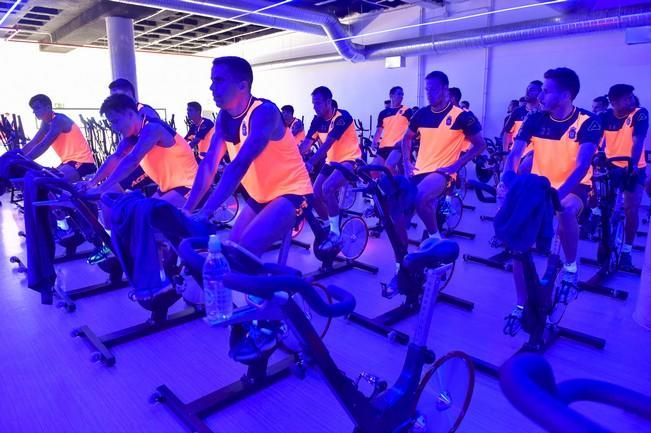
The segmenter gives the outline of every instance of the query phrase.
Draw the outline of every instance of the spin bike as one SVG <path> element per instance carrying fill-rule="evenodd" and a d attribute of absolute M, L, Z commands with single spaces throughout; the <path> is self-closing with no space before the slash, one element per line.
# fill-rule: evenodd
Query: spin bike
<path fill-rule="evenodd" d="M 329 317 L 346 316 L 355 308 L 355 298 L 349 293 L 335 286 L 329 286 L 328 292 L 336 301 L 330 305 L 309 283 L 290 268 L 279 270 L 277 264 L 269 267 L 235 244 L 225 241 L 223 250 L 233 269 L 246 270 L 259 275 L 232 273 L 225 277 L 225 285 L 248 296 L 249 305 L 236 310 L 231 319 L 224 321 L 223 325 L 261 319 L 284 320 L 298 340 L 304 356 L 320 369 L 327 383 L 354 424 L 356 433 L 419 433 L 439 431 L 454 432 L 461 423 L 470 403 L 474 387 L 474 370 L 471 360 L 462 352 L 451 352 L 438 359 L 426 345 L 442 274 L 447 272 L 458 255 L 458 246 L 452 241 L 441 241 L 425 250 L 410 254 L 408 260 L 421 270 L 428 269 L 422 306 L 412 341 L 409 346 L 401 373 L 394 386 L 389 387 L 387 382 L 371 374 L 363 373 L 355 380 L 347 376 L 335 363 L 309 318 L 295 300 L 296 293 L 319 315 Z M 160 386 L 150 400 L 166 404 L 190 431 L 202 433 L 213 432 L 201 418 L 250 394 L 263 385 L 259 383 L 240 384 L 238 389 L 228 388 L 200 398 L 190 403 L 184 403 L 166 386 Z M 366 394 L 359 389 L 366 383 L 373 389 Z M 274 377 L 265 375 L 267 383 Z M 430 368 L 422 375 L 424 368 L 431 364 Z"/>
<path fill-rule="evenodd" d="M 556 282 L 563 265 L 560 256 L 561 245 L 559 235 L 555 233 L 551 242 L 550 252 L 542 278 L 538 275 L 531 250 L 521 251 L 511 251 L 514 264 L 514 279 L 519 273 L 525 282 L 527 290 L 527 298 L 523 313 L 521 318 L 511 314 L 505 318 L 505 325 L 503 331 L 506 335 L 515 336 L 521 328 L 529 335 L 529 339 L 517 353 L 524 352 L 545 352 L 558 338 L 563 337 L 599 349 L 603 349 L 606 343 L 604 339 L 596 337 L 564 327 L 558 326 L 568 304 L 577 297 L 576 289 L 563 281 Z M 482 360 L 474 358 L 473 360 L 477 369 L 494 377 L 498 377 L 498 367 Z M 550 189 L 548 194 L 555 211 L 561 210 L 561 205 L 555 190 Z"/>
<path fill-rule="evenodd" d="M 632 170 L 630 157 L 619 157 L 607 158 L 604 152 L 600 150 L 593 159 L 593 174 L 592 181 L 600 215 L 601 237 L 597 251 L 597 260 L 581 257 L 580 262 L 587 265 L 598 266 L 599 270 L 589 280 L 579 283 L 579 289 L 625 301 L 629 293 L 623 290 L 604 286 L 604 283 L 618 271 L 630 273 L 637 276 L 641 275 L 641 269 L 624 269 L 619 267 L 619 260 L 624 242 L 624 233 L 625 217 L 622 205 L 623 198 L 622 185 L 617 183 L 630 181 Z M 612 163 L 622 161 L 627 162 L 626 178 L 618 182 L 613 177 L 613 169 L 617 167 Z"/>
<path fill-rule="evenodd" d="M 354 172 L 342 166 L 340 169 L 348 179 L 360 178 L 367 186 L 362 190 L 371 196 L 375 204 L 375 212 L 386 230 L 394 255 L 398 273 L 390 283 L 381 285 L 383 297 L 390 299 L 399 294 L 405 296 L 403 304 L 375 318 L 369 318 L 358 313 L 352 313 L 347 317 L 351 321 L 401 344 L 405 345 L 409 343 L 409 336 L 390 327 L 396 323 L 417 314 L 422 307 L 424 288 L 426 281 L 426 274 L 420 265 L 415 266 L 409 259 L 406 225 L 412 213 L 406 209 L 409 205 L 399 201 L 411 195 L 415 198 L 415 188 L 411 182 L 402 176 L 394 177 L 386 166 L 374 165 L 364 165 L 359 163 Z M 468 311 L 474 309 L 474 303 L 442 292 L 450 280 L 454 270 L 454 260 L 445 272 L 440 273 L 441 282 L 438 286 L 439 291 L 435 300 L 453 305 Z M 378 180 L 375 174 L 384 175 Z"/>

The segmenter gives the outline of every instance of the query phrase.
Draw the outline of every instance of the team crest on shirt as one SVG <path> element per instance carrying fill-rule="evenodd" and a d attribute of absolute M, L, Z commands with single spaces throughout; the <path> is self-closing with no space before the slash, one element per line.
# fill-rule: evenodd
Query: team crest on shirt
<path fill-rule="evenodd" d="M 576 129 L 577 128 L 573 127 L 569 130 L 569 134 L 568 135 L 570 139 L 575 139 L 576 137 Z"/>
<path fill-rule="evenodd" d="M 241 128 L 241 132 L 243 136 L 247 136 L 248 132 L 247 127 L 245 122 L 243 122 Z"/>
<path fill-rule="evenodd" d="M 448 116 L 446 120 L 446 126 L 450 126 L 452 124 L 452 120 L 451 116 Z"/>
<path fill-rule="evenodd" d="M 631 125 L 631 119 L 629 116 L 626 120 L 626 125 L 629 126 Z"/>

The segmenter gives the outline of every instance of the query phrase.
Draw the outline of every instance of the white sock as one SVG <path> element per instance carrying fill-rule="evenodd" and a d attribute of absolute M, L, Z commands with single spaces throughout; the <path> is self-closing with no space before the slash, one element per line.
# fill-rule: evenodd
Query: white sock
<path fill-rule="evenodd" d="M 575 260 L 574 262 L 568 263 L 567 262 L 564 266 L 564 269 L 569 272 L 576 273 L 577 271 L 577 263 Z"/>
<path fill-rule="evenodd" d="M 69 226 L 67 222 L 67 219 L 60 219 L 62 220 L 57 220 L 56 223 L 58 228 L 65 231 L 69 230 Z"/>
<path fill-rule="evenodd" d="M 338 215 L 336 216 L 331 216 L 329 217 L 330 231 L 337 234 L 338 235 L 340 235 L 340 226 L 339 224 L 340 220 L 340 216 Z"/>
<path fill-rule="evenodd" d="M 442 240 L 442 238 L 440 232 L 441 231 L 437 231 L 437 232 L 429 234 L 429 238 L 431 239 Z"/>
<path fill-rule="evenodd" d="M 629 255 L 632 251 L 632 245 L 630 244 L 623 244 L 622 247 L 622 253 L 629 253 Z"/>

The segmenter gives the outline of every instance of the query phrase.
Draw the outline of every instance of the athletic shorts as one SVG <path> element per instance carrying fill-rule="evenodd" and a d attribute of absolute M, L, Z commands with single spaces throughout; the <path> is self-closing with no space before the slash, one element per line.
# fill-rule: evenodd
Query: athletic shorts
<path fill-rule="evenodd" d="M 612 167 L 610 170 L 614 185 L 618 188 L 620 188 L 624 191 L 633 192 L 637 189 L 638 185 L 644 187 L 646 180 L 646 167 L 638 170 L 636 174 L 632 176 L 628 176 L 626 168 L 618 167 Z"/>
<path fill-rule="evenodd" d="M 330 176 L 335 170 L 335 168 L 328 163 L 322 167 L 322 168 L 319 173 L 319 175 L 322 175 L 326 177 Z M 342 164 L 349 163 L 354 164 L 355 161 L 349 160 L 345 161 L 339 163 Z"/>
<path fill-rule="evenodd" d="M 137 190 L 142 188 L 154 182 L 151 179 L 144 171 L 139 165 L 124 179 L 120 183 L 121 187 L 125 190 Z"/>
<path fill-rule="evenodd" d="M 97 171 L 97 166 L 93 163 L 86 163 L 71 161 L 69 161 L 60 165 L 65 165 L 74 168 L 78 173 L 80 178 L 93 174 Z"/>
<path fill-rule="evenodd" d="M 389 157 L 390 153 L 396 149 L 396 146 L 392 146 L 390 147 L 382 147 L 378 149 L 377 154 L 377 155 L 381 157 L 386 161 Z"/>
<path fill-rule="evenodd" d="M 569 193 L 576 195 L 580 199 L 582 203 L 583 209 L 586 209 L 588 205 L 588 198 L 590 193 L 592 189 L 590 185 L 582 184 L 581 183 L 574 187 L 574 189 Z"/>
<path fill-rule="evenodd" d="M 296 210 L 296 216 L 298 217 L 302 216 L 305 209 L 311 204 L 313 195 L 312 194 L 306 195 L 289 194 L 285 194 L 278 197 L 278 198 L 282 197 L 288 199 L 294 206 Z M 259 213 L 271 202 L 261 203 L 258 202 L 246 194 L 245 201 L 248 206 L 257 214 Z"/>
<path fill-rule="evenodd" d="M 441 173 L 434 171 L 435 172 L 420 173 L 415 175 L 411 178 L 411 182 L 416 186 L 417 186 L 428 176 L 435 173 L 439 175 L 444 177 L 449 180 L 451 178 L 450 177 L 442 173 Z"/>

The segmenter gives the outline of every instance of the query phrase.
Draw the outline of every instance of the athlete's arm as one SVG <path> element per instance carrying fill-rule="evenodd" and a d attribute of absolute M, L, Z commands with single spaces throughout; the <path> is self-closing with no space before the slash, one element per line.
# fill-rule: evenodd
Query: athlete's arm
<path fill-rule="evenodd" d="M 219 116 L 214 127 L 215 128 L 210 145 L 203 160 L 199 164 L 197 174 L 187 201 L 183 208 L 187 212 L 192 212 L 197 206 L 209 189 L 214 179 L 218 169 L 219 164 L 225 153 L 226 149 L 226 145 L 220 125 L 221 124 Z"/>
<path fill-rule="evenodd" d="M 39 129 L 36 134 L 31 141 L 27 143 L 23 146 L 22 150 L 25 155 L 29 154 L 34 147 L 39 144 L 46 135 L 50 127 L 48 124 L 42 121 Z"/>
<path fill-rule="evenodd" d="M 50 123 L 46 133 L 40 141 L 34 144 L 26 151 L 24 151 L 25 156 L 31 159 L 35 159 L 42 155 L 63 131 L 65 129 L 64 118 L 57 116 Z M 34 142 L 33 139 L 30 144 Z"/>
<path fill-rule="evenodd" d="M 87 187 L 91 188 L 96 186 L 108 177 L 116 168 L 120 162 L 129 152 L 133 147 L 133 139 L 123 138 L 118 144 L 115 152 L 107 158 L 103 164 L 99 168 L 91 180 L 87 182 Z"/>
<path fill-rule="evenodd" d="M 413 140 L 417 133 L 408 127 L 401 141 L 402 158 L 404 169 L 405 175 L 409 177 L 413 172 L 413 165 L 411 161 L 411 157 L 412 147 Z"/>
<path fill-rule="evenodd" d="M 107 190 L 118 183 L 132 173 L 134 169 L 138 166 L 140 162 L 151 149 L 159 142 L 169 138 L 169 132 L 163 126 L 153 123 L 148 123 L 142 129 L 140 135 L 132 150 L 120 159 L 112 172 L 100 186 L 100 190 Z"/>
<path fill-rule="evenodd" d="M 464 153 L 460 157 L 453 165 L 449 167 L 451 172 L 456 173 L 464 166 L 482 152 L 486 147 L 486 143 L 481 133 L 478 132 L 466 138 L 471 141 L 471 147 Z"/>
<path fill-rule="evenodd" d="M 562 185 L 558 189 L 558 196 L 561 200 L 577 186 L 586 175 L 591 165 L 593 157 L 597 147 L 596 143 L 589 142 L 585 142 L 580 144 L 578 153 L 576 159 L 576 166 L 570 175 Z"/>

